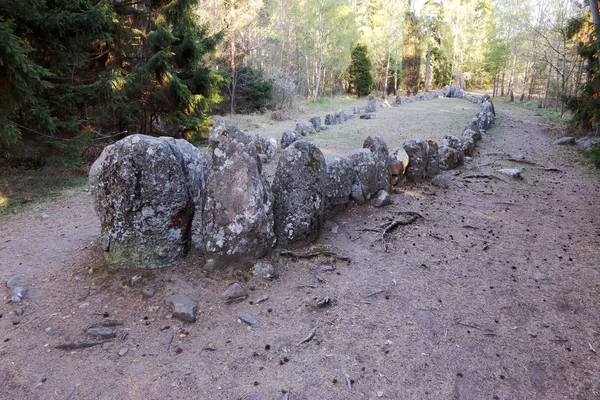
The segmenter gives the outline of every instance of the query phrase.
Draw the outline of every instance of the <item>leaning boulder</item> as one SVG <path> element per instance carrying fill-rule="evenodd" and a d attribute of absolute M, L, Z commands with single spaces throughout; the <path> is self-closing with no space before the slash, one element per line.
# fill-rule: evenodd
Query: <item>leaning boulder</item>
<path fill-rule="evenodd" d="M 326 176 L 324 187 L 325 205 L 325 212 L 327 217 L 335 214 L 342 209 L 350 200 L 352 186 L 355 180 L 355 172 L 352 163 L 349 158 L 344 157 L 334 154 L 325 154 Z"/>
<path fill-rule="evenodd" d="M 101 223 L 101 245 L 108 265 L 123 267 L 156 268 L 170 265 L 186 253 L 190 245 L 192 220 L 194 215 L 195 201 L 201 203 L 203 198 L 204 164 L 197 153 L 187 145 L 171 139 L 157 138 L 144 135 L 131 135 L 105 148 L 101 155 L 91 167 L 89 180 L 95 208 Z"/>
<path fill-rule="evenodd" d="M 375 190 L 384 190 L 388 192 L 391 191 L 390 184 L 390 159 L 388 147 L 384 140 L 379 136 L 368 136 L 363 143 L 363 148 L 368 148 L 372 153 L 375 160 L 376 168 L 376 175 Z"/>
<path fill-rule="evenodd" d="M 281 143 L 281 149 L 284 149 L 290 146 L 291 144 L 300 139 L 300 135 L 297 132 L 293 131 L 286 131 L 282 134 Z"/>
<path fill-rule="evenodd" d="M 371 199 L 373 195 L 377 192 L 377 163 L 370 149 L 362 148 L 351 152 L 349 156 L 355 173 L 355 179 L 352 187 L 351 198 L 359 204 L 362 204 Z"/>
<path fill-rule="evenodd" d="M 301 122 L 296 124 L 296 126 L 295 130 L 299 135 L 304 136 L 311 135 L 316 133 L 316 131 L 311 122 Z"/>
<path fill-rule="evenodd" d="M 324 208 L 324 187 L 326 179 L 326 170 L 325 159 L 321 151 L 313 144 L 305 140 L 301 140 L 292 144 L 281 154 L 274 179 L 273 191 L 275 199 L 274 211 L 275 219 L 275 232 L 277 237 L 278 245 L 284 248 L 292 248 L 305 245 L 317 239 L 321 232 L 323 224 Z"/>
<path fill-rule="evenodd" d="M 478 125 L 478 118 L 476 117 L 469 121 L 463 130 L 463 133 L 469 130 L 476 132 L 481 138 L 481 132 Z M 480 139 L 475 139 L 474 137 L 474 140 L 482 140 Z"/>
<path fill-rule="evenodd" d="M 230 126 L 225 130 L 212 131 L 209 137 L 209 147 L 212 163 L 207 179 L 206 201 L 203 210 L 203 220 L 204 224 L 202 243 L 207 266 L 213 268 L 261 257 L 269 253 L 275 242 L 273 227 L 273 197 L 269 186 L 262 172 L 262 166 L 256 151 L 256 145 L 252 138 L 234 126 Z"/>
<path fill-rule="evenodd" d="M 406 176 L 408 180 L 415 182 L 425 179 L 427 171 L 427 167 L 429 162 L 429 147 L 427 141 L 419 139 L 409 139 L 404 142 L 403 147 L 407 154 L 408 154 L 409 160 L 408 166 L 406 170 Z"/>
<path fill-rule="evenodd" d="M 445 146 L 441 146 L 438 151 L 439 163 L 440 169 L 444 170 L 448 170 L 456 168 L 462 164 L 464 160 L 464 156 L 461 151 L 451 147 Z"/>

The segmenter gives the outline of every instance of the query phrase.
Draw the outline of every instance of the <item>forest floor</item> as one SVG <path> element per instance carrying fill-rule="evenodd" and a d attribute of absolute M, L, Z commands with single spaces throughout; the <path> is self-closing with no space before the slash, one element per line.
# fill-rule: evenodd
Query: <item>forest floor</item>
<path fill-rule="evenodd" d="M 280 278 L 269 282 L 250 275 L 243 267 L 205 273 L 201 256 L 195 248 L 177 267 L 151 272 L 106 270 L 99 247 L 99 224 L 88 192 L 79 188 L 58 200 L 0 219 L 0 280 L 5 281 L 18 272 L 25 275 L 31 295 L 22 304 L 3 302 L 0 306 L 0 399 L 282 399 L 286 391 L 289 399 L 600 399 L 600 216 L 598 212 L 600 181 L 574 148 L 551 145 L 556 128 L 534 112 L 496 102 L 497 122 L 480 143 L 470 164 L 444 174 L 451 186 L 444 190 L 425 183 L 404 188 L 414 195 L 393 195 L 394 204 L 377 210 L 370 205 L 354 206 L 327 222 L 326 229 L 316 244 L 323 255 L 295 260 L 277 252 L 267 259 L 279 269 Z M 310 138 L 325 149 L 346 153 L 370 134 L 382 135 L 393 149 L 407 137 L 439 138 L 446 133 L 459 134 L 477 107 L 461 99 L 441 99 L 378 110 L 378 120 L 353 120 Z M 60 343 L 84 339 L 83 328 L 105 319 L 122 321 L 113 344 L 69 351 L 55 348 Z M 173 319 L 164 301 L 174 293 L 185 293 L 199 303 L 198 321 L 190 324 Z M 386 235 L 387 253 L 379 234 L 362 228 L 377 228 L 407 211 L 417 212 L 423 217 Z M 238 282 L 251 293 L 244 302 L 225 304 L 220 296 L 232 282 Z M 250 132 L 278 136 L 295 123 L 285 120 Z M 523 180 L 515 180 L 496 172 L 505 167 L 524 167 Z M 237 319 L 243 313 L 252 313 L 261 323 L 251 328 Z M 143 299 L 141 287 L 154 286 L 155 297 Z M 326 295 L 332 300 L 330 306 L 319 308 L 315 303 Z M 300 340 L 316 327 L 315 339 L 299 345 Z M 335 270 L 323 273 L 322 265 L 334 266 Z M 256 305 L 256 300 L 265 295 L 269 299 Z"/>

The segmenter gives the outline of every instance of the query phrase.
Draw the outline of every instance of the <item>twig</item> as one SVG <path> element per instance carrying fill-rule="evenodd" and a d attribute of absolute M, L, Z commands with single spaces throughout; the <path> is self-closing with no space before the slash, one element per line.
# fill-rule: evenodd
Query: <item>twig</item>
<path fill-rule="evenodd" d="M 363 297 L 368 298 L 374 296 L 378 294 L 386 292 L 386 290 L 379 290 L 374 292 L 373 292 L 369 294 Z"/>
<path fill-rule="evenodd" d="M 87 348 L 92 347 L 106 343 L 107 341 L 83 341 L 81 342 L 75 341 L 73 342 L 65 342 L 60 344 L 55 347 L 56 349 L 65 350 L 73 350 Z"/>
<path fill-rule="evenodd" d="M 416 213 L 411 214 L 412 218 L 411 219 L 406 221 L 400 220 L 395 220 L 388 224 L 383 230 L 381 234 L 381 239 L 383 243 L 383 247 L 385 252 L 388 252 L 388 245 L 385 239 L 385 235 L 391 230 L 401 225 L 407 225 L 411 224 L 417 220 L 419 218 L 423 218 L 420 214 Z"/>
<path fill-rule="evenodd" d="M 123 325 L 123 321 L 113 320 L 104 320 L 97 323 L 92 324 L 85 328 L 84 332 L 89 330 L 90 329 L 100 327 L 114 327 Z"/>
<path fill-rule="evenodd" d="M 350 376 L 346 374 L 345 375 L 345 376 L 347 387 L 350 392 L 352 392 L 352 381 Z"/>
<path fill-rule="evenodd" d="M 469 176 L 464 176 L 463 179 L 494 179 L 499 180 L 505 182 L 504 180 L 496 176 L 492 175 L 467 175 Z"/>
<path fill-rule="evenodd" d="M 296 345 L 299 346 L 304 343 L 306 343 L 312 340 L 314 337 L 316 333 L 317 329 L 317 327 L 314 327 L 305 338 L 304 338 Z"/>
<path fill-rule="evenodd" d="M 485 328 L 475 325 L 464 323 L 460 322 L 462 321 L 457 320 L 456 323 L 463 326 L 468 327 L 475 329 L 487 331 L 493 335 L 493 331 L 491 329 Z"/>
<path fill-rule="evenodd" d="M 316 278 L 318 282 L 323 283 L 325 282 L 325 280 L 317 274 L 315 272 L 311 272 L 311 274 Z"/>
<path fill-rule="evenodd" d="M 591 343 L 588 343 L 590 350 L 594 353 L 596 353 L 596 351 L 593 347 Z"/>
<path fill-rule="evenodd" d="M 310 284 L 307 284 L 303 285 L 298 285 L 297 288 L 309 288 L 316 289 L 317 287 L 317 286 Z"/>

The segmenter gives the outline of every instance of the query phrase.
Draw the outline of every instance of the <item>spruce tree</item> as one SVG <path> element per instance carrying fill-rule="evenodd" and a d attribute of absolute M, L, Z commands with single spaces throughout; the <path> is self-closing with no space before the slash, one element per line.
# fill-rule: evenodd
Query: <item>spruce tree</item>
<path fill-rule="evenodd" d="M 351 55 L 351 62 L 348 68 L 349 91 L 355 93 L 360 97 L 370 94 L 373 88 L 372 66 L 366 45 L 358 43 L 353 47 Z"/>

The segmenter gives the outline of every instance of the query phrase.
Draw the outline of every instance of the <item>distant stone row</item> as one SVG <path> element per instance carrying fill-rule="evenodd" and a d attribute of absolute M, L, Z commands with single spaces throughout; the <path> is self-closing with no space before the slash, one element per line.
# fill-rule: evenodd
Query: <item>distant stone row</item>
<path fill-rule="evenodd" d="M 352 151 L 347 157 L 333 154 L 324 155 L 315 145 L 305 140 L 296 140 L 281 151 L 272 187 L 265 178 L 262 169 L 266 148 L 270 159 L 275 155 L 277 144 L 258 135 L 253 137 L 243 132 L 229 120 L 216 117 L 209 139 L 209 155 L 205 156 L 187 141 L 164 137 L 158 138 L 141 135 L 132 135 L 106 148 L 90 170 L 90 183 L 95 207 L 101 222 L 101 244 L 107 263 L 114 266 L 156 268 L 168 266 L 187 253 L 191 245 L 192 221 L 201 227 L 200 241 L 207 266 L 213 268 L 240 263 L 267 255 L 275 245 L 285 248 L 303 246 L 317 239 L 321 233 L 324 219 L 344 209 L 351 201 L 362 205 L 376 196 L 378 206 L 385 205 L 390 192 L 406 180 L 415 182 L 434 177 L 439 171 L 454 168 L 462 163 L 481 136 L 479 118 L 471 120 L 460 137 L 448 135 L 443 138 L 441 147 L 433 140 L 411 139 L 390 152 L 386 143 L 379 136 L 368 136 L 362 148 Z"/>

